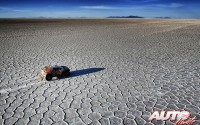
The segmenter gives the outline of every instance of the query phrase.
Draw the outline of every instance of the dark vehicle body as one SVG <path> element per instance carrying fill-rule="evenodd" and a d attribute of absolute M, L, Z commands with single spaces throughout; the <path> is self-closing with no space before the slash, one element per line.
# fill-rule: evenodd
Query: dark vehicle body
<path fill-rule="evenodd" d="M 48 81 L 52 80 L 53 77 L 63 78 L 64 77 L 68 77 L 70 74 L 70 69 L 68 67 L 64 66 L 45 66 L 42 70 L 40 75 L 39 75 L 42 79 L 46 79 Z"/>

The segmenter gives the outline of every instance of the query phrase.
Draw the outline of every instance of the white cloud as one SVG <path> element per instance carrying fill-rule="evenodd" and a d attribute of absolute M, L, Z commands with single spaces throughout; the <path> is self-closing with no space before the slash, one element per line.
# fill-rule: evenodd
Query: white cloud
<path fill-rule="evenodd" d="M 87 9 L 103 9 L 101 10 L 105 9 L 104 10 L 108 9 L 106 10 L 111 9 L 109 10 L 114 9 L 124 9 L 122 10 L 126 9 L 130 9 L 145 8 L 156 8 L 154 7 L 158 8 L 156 7 L 163 8 L 177 8 L 185 6 L 183 5 L 185 4 L 177 3 L 172 3 L 168 4 L 158 4 L 142 5 L 126 6 L 106 6 L 102 5 L 96 6 L 80 6 L 80 8 Z M 156 0 L 147 0 L 145 1 L 144 2 L 154 1 L 158 1 Z"/>
<path fill-rule="evenodd" d="M 155 6 L 159 7 L 172 8 L 176 8 L 183 7 L 185 5 L 178 3 L 171 3 L 169 4 L 158 4 Z"/>
<path fill-rule="evenodd" d="M 31 10 L 26 10 L 16 9 L 5 7 L 0 7 L 0 10 L 7 11 L 22 12 L 27 12 Z"/>
<path fill-rule="evenodd" d="M 79 8 L 88 9 L 118 9 L 116 7 L 106 6 L 82 6 Z"/>
<path fill-rule="evenodd" d="M 174 8 L 183 7 L 185 5 L 178 3 L 172 3 L 168 6 Z"/>
<path fill-rule="evenodd" d="M 140 1 L 144 3 L 151 2 L 155 2 L 159 0 L 143 0 L 145 1 Z"/>
<path fill-rule="evenodd" d="M 0 10 L 10 10 L 10 8 L 4 7 L 0 7 Z"/>

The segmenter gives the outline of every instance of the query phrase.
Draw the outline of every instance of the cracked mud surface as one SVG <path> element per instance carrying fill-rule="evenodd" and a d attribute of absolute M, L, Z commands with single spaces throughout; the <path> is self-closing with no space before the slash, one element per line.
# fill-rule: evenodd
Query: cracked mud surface
<path fill-rule="evenodd" d="M 33 21 L 0 21 L 0 116 L 0 124 L 10 125 L 14 124 L 19 125 L 52 125 L 83 125 L 87 124 L 96 125 L 100 124 L 105 125 L 142 125 L 146 124 L 171 125 L 175 122 L 147 121 L 152 112 L 158 110 L 187 110 L 200 121 L 200 118 L 200 40 L 200 20 L 156 20 L 140 19 L 134 20 L 124 19 L 96 19 L 72 20 L 55 20 L 49 21 L 45 20 Z M 48 64 L 53 65 L 64 65 L 69 67 L 72 72 L 72 76 L 64 79 L 55 79 L 49 82 L 41 81 L 37 76 L 41 68 Z M 87 71 L 97 68 L 102 70 L 91 72 Z M 196 125 L 200 124 L 197 120 Z"/>

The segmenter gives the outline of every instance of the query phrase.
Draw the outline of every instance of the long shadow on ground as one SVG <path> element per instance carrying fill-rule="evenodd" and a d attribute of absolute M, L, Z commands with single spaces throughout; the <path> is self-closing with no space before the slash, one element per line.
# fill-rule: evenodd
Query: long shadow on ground
<path fill-rule="evenodd" d="M 68 78 L 73 77 L 75 77 L 88 74 L 98 72 L 105 69 L 106 68 L 86 68 L 88 69 L 83 69 L 74 71 L 70 71 L 70 76 L 68 77 L 63 77 L 52 80 L 54 81 L 55 80 Z"/>
<path fill-rule="evenodd" d="M 74 77 L 88 74 L 97 72 L 105 69 L 106 68 L 87 68 L 89 69 L 85 69 L 73 71 L 70 72 L 70 76 L 68 77 Z"/>

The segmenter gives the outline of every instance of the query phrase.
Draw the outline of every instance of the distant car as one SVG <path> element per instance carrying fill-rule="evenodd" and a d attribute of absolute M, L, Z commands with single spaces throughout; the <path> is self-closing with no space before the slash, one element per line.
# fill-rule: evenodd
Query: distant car
<path fill-rule="evenodd" d="M 64 66 L 45 66 L 42 70 L 40 75 L 39 75 L 42 79 L 46 79 L 48 81 L 52 80 L 53 76 L 54 77 L 60 78 L 67 77 L 70 75 L 70 69 L 68 67 Z"/>

